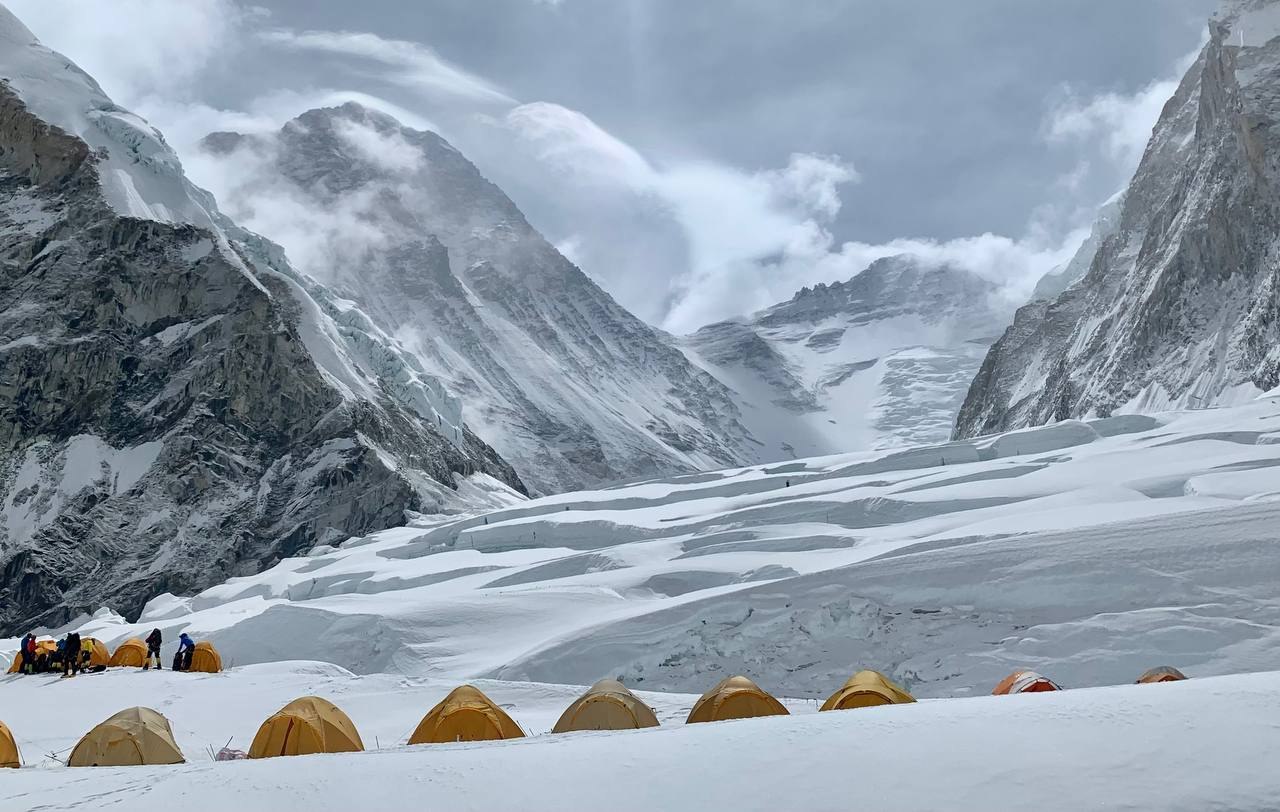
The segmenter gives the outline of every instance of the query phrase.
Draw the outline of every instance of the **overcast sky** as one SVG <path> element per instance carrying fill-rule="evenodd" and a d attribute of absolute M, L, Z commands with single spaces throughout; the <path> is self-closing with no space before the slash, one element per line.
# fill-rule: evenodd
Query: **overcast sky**
<path fill-rule="evenodd" d="M 267 0 L 2 0 L 46 42 L 88 69 L 118 102 L 143 114 L 169 136 L 195 180 L 221 196 L 234 194 L 223 169 L 195 154 L 194 142 L 211 129 L 269 130 L 311 107 L 356 98 L 416 126 L 437 128 L 512 196 L 536 227 L 639 316 L 680 332 L 785 299 L 802 285 L 848 278 L 877 256 L 907 250 L 966 265 L 1024 295 L 1039 274 L 1069 257 L 1097 209 L 1131 174 L 1160 108 L 1201 43 L 1216 0 L 819 0 L 783 3 L 770 0 Z"/>

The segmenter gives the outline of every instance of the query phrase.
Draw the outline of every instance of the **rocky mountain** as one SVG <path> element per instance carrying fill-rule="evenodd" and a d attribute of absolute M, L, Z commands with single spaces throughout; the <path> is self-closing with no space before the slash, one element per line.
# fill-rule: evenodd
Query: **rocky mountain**
<path fill-rule="evenodd" d="M 1055 299 L 1068 288 L 1086 275 L 1092 262 L 1103 242 L 1115 234 L 1118 229 L 1125 196 L 1122 192 L 1103 204 L 1087 238 L 1069 262 L 1052 270 L 1039 280 L 1033 292 L 1031 301 L 1050 300 Z"/>
<path fill-rule="evenodd" d="M 252 220 L 272 199 L 345 218 L 341 226 L 315 235 L 323 248 L 305 269 L 364 310 L 399 339 L 432 374 L 463 399 L 476 432 L 510 460 L 533 489 L 543 492 L 570 490 L 618 480 L 732 465 L 756 459 L 758 447 L 742 424 L 730 391 L 688 361 L 666 336 L 634 317 L 556 250 L 527 221 L 512 201 L 447 141 L 433 133 L 414 130 L 381 113 L 349 104 L 307 112 L 270 137 L 217 133 L 204 140 L 205 151 L 229 161 L 252 161 L 249 179 L 223 202 Z"/>
<path fill-rule="evenodd" d="M 987 356 L 960 413 L 954 435 L 965 437 L 1072 417 L 1212 406 L 1250 399 L 1280 385 L 1280 127 L 1280 3 L 1275 0 L 1234 0 L 1211 22 L 1209 42 L 1163 111 L 1137 173 L 1125 195 L 1116 230 L 1097 247 L 1085 276 L 1055 299 L 1026 305 Z"/>
<path fill-rule="evenodd" d="M 484 474 L 491 491 L 523 487 L 512 469 L 460 422 L 460 404 L 359 311 L 291 269 L 278 248 L 238 228 L 219 213 L 211 197 L 188 183 L 176 156 L 153 127 L 112 103 L 93 80 L 65 58 L 43 47 L 11 13 L 0 5 L 0 630 L 19 632 L 107 605 L 132 616 L 159 591 L 192 592 L 232 576 L 252 573 L 313 544 L 401 524 L 407 512 L 449 508 L 459 475 Z"/>
<path fill-rule="evenodd" d="M 762 455 L 766 460 L 946 440 L 965 392 L 996 334 L 1011 319 L 1012 309 L 993 284 L 969 272 L 952 267 L 930 266 L 908 255 L 881 259 L 847 282 L 802 289 L 794 298 L 747 318 L 708 326 L 683 341 L 690 357 L 733 389 L 746 426 L 763 442 Z"/>

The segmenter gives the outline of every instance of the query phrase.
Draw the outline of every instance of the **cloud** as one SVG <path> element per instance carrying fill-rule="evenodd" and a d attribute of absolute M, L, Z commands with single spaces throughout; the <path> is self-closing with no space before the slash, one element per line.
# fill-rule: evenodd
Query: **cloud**
<path fill-rule="evenodd" d="M 1078 188 L 1089 174 L 1100 169 L 1118 171 L 1122 181 L 1126 181 L 1137 167 L 1165 105 L 1178 88 L 1182 78 L 1199 57 L 1200 48 L 1178 60 L 1167 76 L 1152 82 L 1131 93 L 1111 92 L 1082 96 L 1069 86 L 1064 87 L 1061 98 L 1046 115 L 1042 128 L 1045 139 L 1052 145 L 1072 147 L 1080 151 L 1081 157 L 1074 168 L 1059 179 L 1059 184 L 1069 189 Z"/>
<path fill-rule="evenodd" d="M 1145 150 L 1155 124 L 1164 105 L 1177 88 L 1177 81 L 1170 80 L 1153 83 L 1133 94 L 1106 93 L 1085 99 L 1071 96 L 1051 112 L 1047 121 L 1047 137 L 1051 142 L 1096 141 L 1104 154 L 1114 161 L 1135 166 Z"/>
<path fill-rule="evenodd" d="M 804 208 L 828 219 L 834 219 L 842 208 L 838 190 L 841 184 L 859 181 L 859 175 L 851 164 L 846 163 L 838 156 L 827 156 L 797 153 L 792 155 L 786 169 L 768 174 L 776 192 L 781 198 L 789 198 Z"/>
<path fill-rule="evenodd" d="M 516 107 L 507 114 L 504 123 L 536 150 L 537 157 L 553 168 L 582 182 L 613 185 L 619 182 L 638 188 L 654 184 L 658 175 L 647 160 L 636 150 L 600 127 L 585 114 L 559 105 L 545 102 L 536 102 Z"/>
<path fill-rule="evenodd" d="M 372 184 L 318 204 L 310 191 L 301 189 L 281 177 L 275 165 L 279 148 L 274 135 L 261 136 L 228 155 L 201 157 L 208 165 L 211 187 L 225 213 L 247 229 L 265 235 L 284 247 L 294 266 L 327 282 L 334 282 L 340 269 L 348 273 L 358 272 L 372 247 L 384 245 L 392 238 L 385 223 L 375 215 L 381 208 L 380 196 L 389 188 L 384 184 Z M 353 123 L 340 134 L 358 151 L 377 146 L 378 133 L 357 132 L 368 129 Z"/>
<path fill-rule="evenodd" d="M 354 149 L 360 158 L 385 171 L 411 173 L 420 170 L 423 165 L 423 156 L 420 148 L 408 143 L 400 133 L 395 131 L 384 132 L 354 121 L 342 120 L 336 123 L 335 131 L 341 140 Z"/>
<path fill-rule="evenodd" d="M 239 33 L 246 24 L 263 16 L 260 9 L 246 8 L 230 0 L 113 0 L 109 3 L 83 3 L 70 0 L 5 0 L 6 5 L 48 46 L 67 55 L 98 80 L 106 92 L 121 103 L 130 103 L 148 95 L 161 94 L 169 97 L 190 98 L 195 78 L 215 61 L 232 60 Z"/>
<path fill-rule="evenodd" d="M 792 154 L 785 167 L 752 172 L 711 162 L 655 163 L 581 113 L 546 102 L 516 107 L 504 122 L 561 181 L 594 191 L 593 205 L 635 205 L 638 200 L 661 211 L 678 226 L 687 259 L 684 268 L 648 268 L 646 304 L 655 309 L 642 313 L 672 332 L 686 333 L 712 322 L 752 312 L 790 297 L 801 286 L 849 279 L 880 258 L 909 252 L 931 262 L 962 267 L 997 282 L 1010 300 L 1023 301 L 1041 275 L 1069 259 L 1088 232 L 1078 229 L 1057 240 L 1046 226 L 1032 222 L 1021 239 L 989 234 L 956 240 L 900 239 L 878 244 L 836 241 L 828 226 L 842 208 L 840 187 L 860 180 L 856 169 L 838 156 Z M 585 258 L 600 254 L 589 249 L 592 239 L 615 240 L 614 234 L 577 235 L 574 252 Z M 597 272 L 610 269 L 607 262 L 594 266 Z M 644 238 L 632 233 L 632 242 Z"/>
<path fill-rule="evenodd" d="M 229 214 L 284 245 L 301 268 L 317 268 L 354 261 L 370 242 L 384 238 L 367 218 L 367 201 L 356 197 L 321 212 L 289 188 L 252 182 L 267 173 L 258 156 L 239 156 L 233 166 L 199 154 L 193 146 L 205 133 L 225 129 L 266 135 L 304 110 L 354 101 L 390 114 L 413 128 L 442 131 L 517 199 L 533 221 L 628 308 L 676 333 L 786 300 L 801 286 L 847 279 L 881 256 L 907 252 L 972 269 L 998 281 L 1011 296 L 1030 288 L 1039 275 L 1065 260 L 1078 240 L 1079 211 L 1037 211 L 1021 236 L 981 235 L 957 240 L 901 239 L 878 243 L 843 241 L 834 236 L 835 222 L 857 221 L 840 192 L 861 179 L 852 164 L 838 155 L 783 152 L 776 164 L 745 168 L 711 160 L 641 151 L 575 109 L 544 102 L 518 105 L 495 83 L 448 62 L 424 45 L 352 31 L 299 31 L 267 26 L 269 16 L 229 0 L 115 0 L 110 4 L 57 0 L 8 0 L 39 35 L 99 77 L 110 95 L 155 122 L 180 152 L 192 179 L 213 191 Z M 1157 83 L 1133 95 L 1067 96 L 1046 116 L 1043 137 L 1058 147 L 1080 150 L 1083 160 L 1063 182 L 1085 187 L 1088 174 L 1138 155 L 1168 85 Z M 224 107 L 206 102 L 200 83 L 248 63 L 264 81 L 244 83 L 246 92 Z M 370 131 L 343 132 L 356 150 L 405 171 L 416 158 Z M 306 71 L 262 70 L 300 54 L 308 56 Z M 430 99 L 433 121 L 415 113 L 416 101 Z"/>
<path fill-rule="evenodd" d="M 461 97 L 483 102 L 509 104 L 515 102 L 494 84 L 446 61 L 429 48 L 418 43 L 384 38 L 371 33 L 322 31 L 297 31 L 279 28 L 257 33 L 260 40 L 287 49 L 327 54 L 375 63 L 382 68 L 375 75 L 379 78 L 417 91 Z"/>

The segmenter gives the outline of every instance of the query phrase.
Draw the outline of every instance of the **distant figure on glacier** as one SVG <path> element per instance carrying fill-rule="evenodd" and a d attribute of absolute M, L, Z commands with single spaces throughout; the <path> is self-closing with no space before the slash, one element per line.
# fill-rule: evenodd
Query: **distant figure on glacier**
<path fill-rule="evenodd" d="M 193 640 L 184 631 L 180 636 L 178 649 L 175 653 L 172 665 L 173 671 L 187 671 L 190 669 L 195 645 Z"/>
<path fill-rule="evenodd" d="M 162 632 L 155 627 L 145 641 L 148 648 L 146 660 L 142 670 L 147 670 L 151 667 L 152 659 L 154 658 L 156 670 L 162 670 L 161 659 Z"/>

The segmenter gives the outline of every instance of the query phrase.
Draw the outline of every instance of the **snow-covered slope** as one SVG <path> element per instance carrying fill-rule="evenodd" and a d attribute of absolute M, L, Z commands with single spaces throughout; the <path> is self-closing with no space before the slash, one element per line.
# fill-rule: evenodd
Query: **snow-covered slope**
<path fill-rule="evenodd" d="M 455 476 L 487 473 L 519 489 L 514 472 L 460 423 L 458 406 L 398 344 L 350 306 L 291 269 L 278 248 L 236 227 L 218 212 L 210 196 L 193 186 L 159 133 L 109 100 L 93 80 L 62 56 L 41 46 L 9 11 L 0 6 L 0 438 L 0 629 L 18 629 L 32 622 L 59 622 L 103 604 L 134 614 L 159 589 L 197 590 L 233 575 L 254 572 L 301 548 L 402 523 L 407 510 L 440 511 L 454 503 Z M 489 477 L 490 492 L 512 491 Z"/>
<path fill-rule="evenodd" d="M 106 611 L 78 625 L 109 642 L 159 626 L 170 639 L 182 628 L 212 640 L 238 665 L 297 659 L 325 659 L 362 674 L 390 672 L 446 679 L 478 678 L 586 684 L 608 674 L 643 689 L 699 693 L 724 674 L 744 672 L 789 697 L 821 698 L 860 666 L 885 670 L 923 698 L 985 693 L 1014 667 L 1034 666 L 1073 687 L 1127 683 L 1151 665 L 1169 663 L 1201 676 L 1280 668 L 1280 557 L 1275 554 L 1274 529 L 1280 518 L 1280 400 L 1231 409 L 1067 423 L 974 441 L 814 459 L 550 497 L 459 521 L 425 521 L 288 559 L 258 576 L 236 578 L 191 597 L 158 596 L 133 626 Z"/>
<path fill-rule="evenodd" d="M 792 716 L 695 725 L 680 725 L 695 696 L 643 693 L 657 709 L 663 727 L 637 731 L 543 735 L 579 691 L 579 687 L 483 682 L 480 686 L 535 736 L 504 742 L 405 747 L 408 733 L 453 684 L 397 677 L 357 677 L 315 663 L 242 668 L 216 676 L 118 672 L 61 682 L 39 678 L 0 678 L 5 717 L 30 767 L 0 776 L 10 809 L 99 810 L 116 799 L 133 806 L 217 812 L 231 808 L 337 810 L 414 807 L 456 810 L 706 810 L 845 812 L 852 808 L 968 811 L 999 809 L 1272 810 L 1280 793 L 1280 774 L 1259 761 L 1280 748 L 1280 674 L 1272 673 L 1034 695 L 946 700 L 834 713 L 815 713 L 813 703 L 791 703 Z M 205 748 L 246 747 L 261 721 L 290 700 L 307 693 L 330 697 L 351 716 L 371 752 L 212 763 Z M 189 763 L 175 766 L 81 769 L 61 768 L 47 754 L 64 754 L 90 726 L 114 711 L 142 702 L 165 712 Z"/>
<path fill-rule="evenodd" d="M 632 316 L 537 233 L 507 196 L 439 135 L 408 129 L 384 114 L 351 104 L 306 113 L 269 138 L 216 133 L 204 141 L 208 152 L 234 162 L 252 162 L 246 179 L 223 202 L 266 232 L 297 228 L 296 221 L 278 222 L 275 211 L 330 212 L 339 222 L 321 222 L 305 239 L 317 246 L 305 269 L 354 302 L 405 343 L 429 371 L 465 401 L 469 422 L 540 492 L 556 492 L 637 477 L 714 468 L 754 460 L 756 446 L 740 423 L 731 395 L 714 379 L 690 364 L 665 336 Z"/>
<path fill-rule="evenodd" d="M 957 268 L 928 266 L 906 255 L 880 260 L 847 282 L 802 289 L 794 298 L 745 319 L 707 326 L 683 341 L 689 356 L 733 390 L 745 424 L 762 444 L 758 458 L 765 461 L 941 441 L 948 438 L 964 395 L 989 345 L 1012 317 L 1013 307 L 1000 296 L 994 284 Z"/>
<path fill-rule="evenodd" d="M 1130 413 L 1243 402 L 1280 384 L 1280 241 L 1280 201 L 1278 197 L 1280 134 L 1280 4 L 1274 0 L 1235 0 L 1211 23 L 1210 40 L 1164 110 L 1110 234 L 1095 247 L 1086 276 L 1055 299 L 1026 305 L 988 356 L 967 397 L 954 434 L 963 437 L 1070 417 Z"/>

